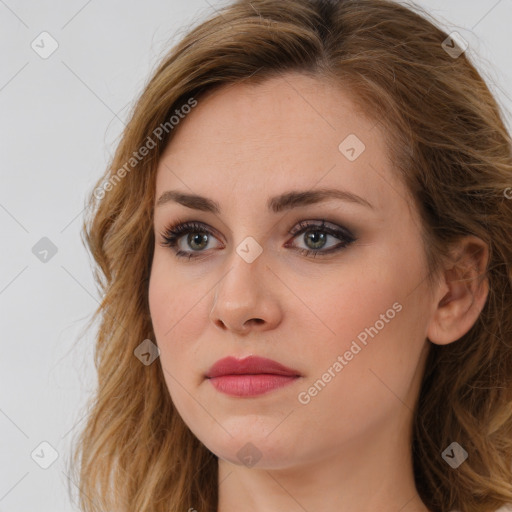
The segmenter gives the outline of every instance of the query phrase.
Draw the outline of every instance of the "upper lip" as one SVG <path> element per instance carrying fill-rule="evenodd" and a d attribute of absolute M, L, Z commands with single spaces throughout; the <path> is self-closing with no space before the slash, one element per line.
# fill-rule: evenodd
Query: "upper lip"
<path fill-rule="evenodd" d="M 218 360 L 207 372 L 206 377 L 211 378 L 228 375 L 257 374 L 270 374 L 290 376 L 300 376 L 299 372 L 293 369 L 287 367 L 271 359 L 255 356 L 250 356 L 242 359 L 238 359 L 234 357 L 228 357 Z"/>

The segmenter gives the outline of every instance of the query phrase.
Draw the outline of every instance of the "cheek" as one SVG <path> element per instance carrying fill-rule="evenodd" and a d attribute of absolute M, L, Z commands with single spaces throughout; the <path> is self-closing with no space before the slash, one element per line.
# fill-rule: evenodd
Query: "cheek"
<path fill-rule="evenodd" d="M 182 278 L 174 271 L 169 271 L 169 266 L 165 259 L 161 260 L 155 258 L 152 268 L 149 286 L 149 306 L 156 343 L 160 350 L 160 361 L 165 382 L 170 396 L 181 417 L 187 418 L 192 425 L 202 420 L 200 409 L 194 412 L 194 402 L 187 391 L 200 383 L 197 364 L 200 359 L 197 342 L 200 338 L 200 333 L 204 328 L 203 322 L 208 316 L 205 305 L 206 301 L 199 300 L 203 293 L 201 289 L 189 283 L 184 283 Z"/>
<path fill-rule="evenodd" d="M 346 295 L 338 293 L 332 296 L 338 300 L 337 305 L 323 310 L 325 322 L 336 333 L 322 338 L 318 336 L 310 348 L 303 347 L 308 351 L 309 361 L 307 380 L 300 389 L 299 403 L 303 404 L 303 415 L 296 415 L 308 424 L 321 421 L 326 436 L 351 438 L 358 435 L 359 431 L 384 422 L 388 417 L 406 409 L 404 404 L 413 409 L 411 387 L 424 344 L 420 309 L 408 299 L 404 301 L 403 296 L 390 282 L 382 281 L 379 287 L 375 286 L 366 290 L 356 287 L 357 291 Z"/>
<path fill-rule="evenodd" d="M 208 288 L 199 279 L 197 282 L 185 281 L 176 270 L 171 270 L 164 258 L 155 257 L 152 268 L 149 285 L 149 307 L 156 340 L 161 352 L 162 363 L 179 368 L 178 364 L 173 364 L 178 358 L 173 356 L 185 357 L 187 352 L 193 352 L 195 348 L 195 340 L 200 339 L 200 334 L 204 329 L 209 315 L 208 304 Z"/>
<path fill-rule="evenodd" d="M 295 288 L 298 296 L 303 297 L 308 307 L 304 309 L 303 313 L 316 328 L 316 338 L 323 339 L 326 344 L 336 350 L 348 349 L 352 340 L 379 321 L 383 314 L 394 319 L 396 312 L 393 308 L 393 304 L 400 300 L 401 292 L 399 284 L 393 270 L 383 266 L 377 269 L 377 266 L 369 267 L 363 272 L 360 267 L 347 265 L 318 282 L 317 293 L 313 295 L 310 290 L 306 290 L 307 284 L 303 285 L 303 289 Z"/>
<path fill-rule="evenodd" d="M 157 345 L 160 350 L 160 361 L 167 390 L 178 413 L 193 433 L 201 439 L 207 437 L 206 433 L 201 431 L 201 427 L 209 420 L 199 402 L 191 396 L 202 381 L 199 364 L 204 356 L 200 351 L 199 341 L 209 314 L 206 295 L 209 288 L 200 280 L 195 284 L 184 278 L 177 270 L 172 270 L 166 257 L 160 258 L 156 255 L 153 262 L 149 286 L 149 307 Z"/>
<path fill-rule="evenodd" d="M 425 291 L 423 285 L 411 292 L 421 281 L 422 275 L 421 258 L 396 261 L 382 253 L 377 266 L 373 252 L 373 262 L 359 261 L 357 266 L 347 265 L 318 285 L 322 293 L 306 295 L 306 289 L 294 288 L 307 299 L 309 310 L 301 321 L 305 333 L 303 349 L 306 353 L 305 359 L 311 362 L 308 382 L 315 382 L 338 361 L 338 356 L 343 356 L 342 369 L 335 373 L 343 378 L 334 379 L 341 385 L 341 381 L 346 382 L 339 390 L 342 396 L 346 392 L 359 394 L 374 381 L 378 388 L 385 388 L 378 380 L 378 375 L 393 389 L 405 389 L 413 375 L 425 341 L 428 306 L 424 299 Z M 313 326 L 318 328 L 315 336 Z M 315 343 L 307 343 L 308 338 Z M 335 383 L 331 389 L 338 388 Z"/>

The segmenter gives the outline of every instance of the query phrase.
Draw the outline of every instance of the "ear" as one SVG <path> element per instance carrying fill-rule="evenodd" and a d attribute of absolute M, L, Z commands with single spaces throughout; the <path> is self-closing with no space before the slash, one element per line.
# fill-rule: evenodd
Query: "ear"
<path fill-rule="evenodd" d="M 468 236 L 460 240 L 452 252 L 452 260 L 445 268 L 442 279 L 437 286 L 434 297 L 436 304 L 427 332 L 428 339 L 435 344 L 444 345 L 455 341 L 467 333 L 477 320 L 479 315 L 483 308 L 487 299 L 489 287 L 486 271 L 489 255 L 488 245 L 478 237 Z"/>

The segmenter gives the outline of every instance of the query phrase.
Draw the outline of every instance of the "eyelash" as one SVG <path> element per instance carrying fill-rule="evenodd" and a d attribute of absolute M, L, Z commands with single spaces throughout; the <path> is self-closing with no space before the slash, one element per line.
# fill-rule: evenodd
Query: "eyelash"
<path fill-rule="evenodd" d="M 307 232 L 311 232 L 315 233 L 320 232 L 333 236 L 341 240 L 339 244 L 326 250 L 314 250 L 308 249 L 294 248 L 303 255 L 316 257 L 317 255 L 324 256 L 337 252 L 347 247 L 357 240 L 348 229 L 341 227 L 331 227 L 326 225 L 323 218 L 320 224 L 302 221 L 295 227 L 288 232 L 294 238 Z M 200 254 L 206 251 L 198 251 L 188 252 L 176 249 L 179 239 L 185 235 L 191 233 L 197 233 L 210 235 L 214 236 L 212 232 L 202 224 L 197 222 L 184 222 L 179 221 L 169 226 L 160 234 L 162 241 L 160 245 L 171 248 L 175 253 L 175 257 L 189 260 L 200 257 Z"/>

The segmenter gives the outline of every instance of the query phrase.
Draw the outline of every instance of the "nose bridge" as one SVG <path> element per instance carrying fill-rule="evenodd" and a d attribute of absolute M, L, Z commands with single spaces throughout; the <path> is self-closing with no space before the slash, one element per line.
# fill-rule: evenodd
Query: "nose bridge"
<path fill-rule="evenodd" d="M 236 299 L 240 304 L 245 303 L 249 304 L 255 301 L 260 292 L 260 288 L 265 286 L 266 279 L 263 273 L 267 272 L 265 257 L 260 249 L 260 254 L 255 254 L 255 248 L 250 241 L 244 240 L 234 249 L 227 262 L 228 272 L 216 287 L 216 297 L 218 298 L 222 293 L 226 293 L 229 298 Z"/>
<path fill-rule="evenodd" d="M 254 251 L 258 250 L 253 241 L 244 239 L 233 251 L 227 261 L 228 271 L 216 285 L 210 317 L 212 321 L 232 330 L 245 330 L 247 321 L 254 320 L 258 325 L 263 324 L 268 327 L 275 324 L 279 317 L 279 306 L 273 293 L 268 287 L 269 272 L 266 255 L 259 248 L 259 255 Z"/>

